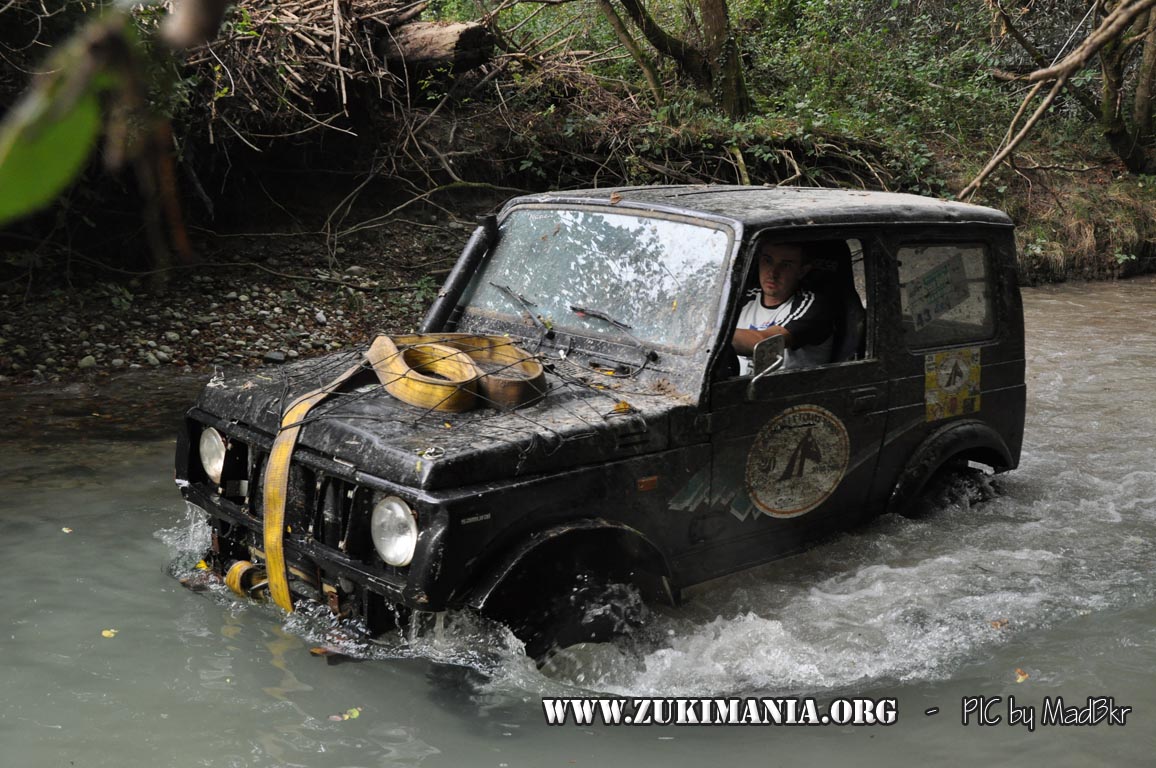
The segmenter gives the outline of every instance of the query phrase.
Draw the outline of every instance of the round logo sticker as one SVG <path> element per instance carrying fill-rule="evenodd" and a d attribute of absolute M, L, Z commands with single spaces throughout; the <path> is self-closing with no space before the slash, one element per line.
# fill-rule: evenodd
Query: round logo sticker
<path fill-rule="evenodd" d="M 955 393 L 962 389 L 970 380 L 971 361 L 963 355 L 953 355 L 939 362 L 936 371 L 936 381 L 938 388 L 946 392 Z"/>
<path fill-rule="evenodd" d="M 849 439 L 843 423 L 827 410 L 815 405 L 800 405 L 785 410 L 763 427 L 754 440 L 746 465 L 746 485 L 751 500 L 764 512 L 774 517 L 788 518 L 804 514 L 821 504 L 835 489 L 845 474 L 849 457 Z"/>

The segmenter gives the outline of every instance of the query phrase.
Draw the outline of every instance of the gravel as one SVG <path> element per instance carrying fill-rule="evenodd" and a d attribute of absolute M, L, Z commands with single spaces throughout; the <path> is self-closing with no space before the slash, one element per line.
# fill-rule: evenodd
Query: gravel
<path fill-rule="evenodd" d="M 414 329 L 465 241 L 461 231 L 427 227 L 415 233 L 404 228 L 377 235 L 373 242 L 349 243 L 333 262 L 320 238 L 255 238 L 230 238 L 201 245 L 212 257 L 194 270 L 175 270 L 164 292 L 151 292 L 139 278 L 120 283 L 104 274 L 73 275 L 71 284 L 28 295 L 17 279 L 0 284 L 0 382 L 53 383 L 86 380 L 133 368 L 169 369 L 186 373 L 282 364 L 286 361 L 365 344 L 381 331 L 405 332 Z"/>

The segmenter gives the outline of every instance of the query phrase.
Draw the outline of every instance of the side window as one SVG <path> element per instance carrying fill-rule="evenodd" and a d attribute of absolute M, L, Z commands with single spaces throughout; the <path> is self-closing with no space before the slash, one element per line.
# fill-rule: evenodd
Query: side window
<path fill-rule="evenodd" d="M 932 245 L 905 245 L 898 250 L 902 316 L 907 347 L 916 349 L 956 344 L 992 338 L 995 329 L 989 260 L 986 247 L 981 244 L 936 244 Z"/>
<path fill-rule="evenodd" d="M 781 372 L 860 360 L 870 355 L 867 345 L 868 284 L 864 261 L 865 242 L 855 238 L 787 240 L 772 236 L 758 236 L 752 248 L 753 262 L 736 323 L 736 331 L 759 332 L 781 328 L 789 334 L 792 342 L 785 352 Z M 737 371 L 724 371 L 723 376 L 755 374 L 751 355 L 753 342 L 749 335 L 743 339 L 736 335 L 735 346 L 738 356 Z"/>

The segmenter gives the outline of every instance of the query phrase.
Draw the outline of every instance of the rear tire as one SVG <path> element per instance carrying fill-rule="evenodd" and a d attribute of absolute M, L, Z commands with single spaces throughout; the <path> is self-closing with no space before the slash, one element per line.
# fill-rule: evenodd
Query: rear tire
<path fill-rule="evenodd" d="M 991 476 L 979 469 L 971 467 L 965 462 L 955 462 L 940 468 L 924 486 L 914 500 L 901 513 L 904 517 L 915 518 L 925 517 L 937 511 L 952 507 L 970 507 L 975 504 L 990 500 L 998 495 L 997 489 L 992 486 Z"/>

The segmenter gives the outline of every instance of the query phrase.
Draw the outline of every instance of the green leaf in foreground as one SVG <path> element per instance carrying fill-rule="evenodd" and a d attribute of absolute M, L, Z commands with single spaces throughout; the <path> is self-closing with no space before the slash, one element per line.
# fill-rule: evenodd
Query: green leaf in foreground
<path fill-rule="evenodd" d="M 0 127 L 0 226 L 36 211 L 53 201 L 73 180 L 82 169 L 98 135 L 101 119 L 96 87 L 90 85 L 69 105 L 63 105 L 45 89 L 33 87 L 8 114 Z"/>

